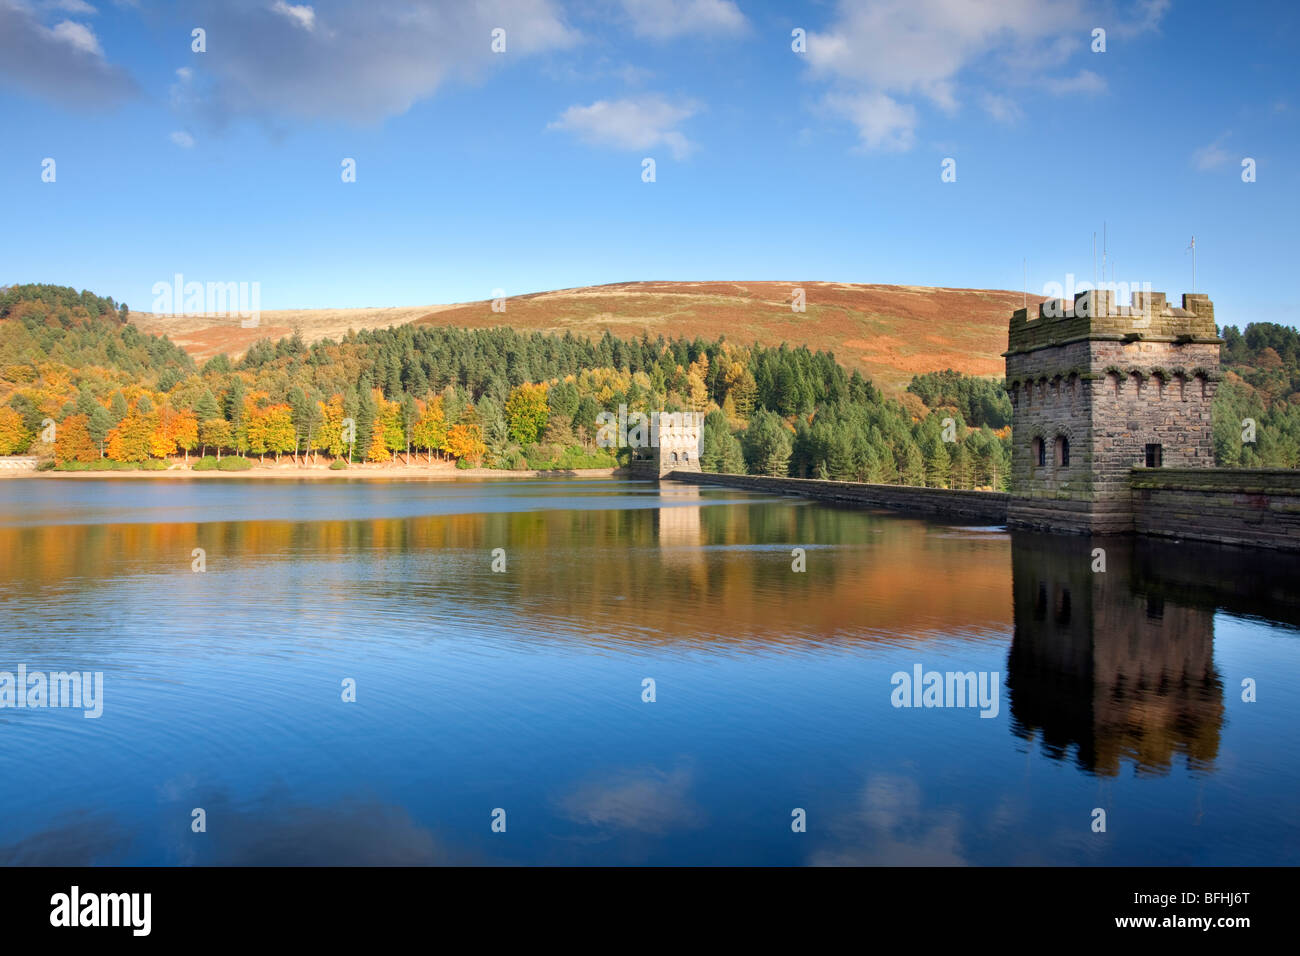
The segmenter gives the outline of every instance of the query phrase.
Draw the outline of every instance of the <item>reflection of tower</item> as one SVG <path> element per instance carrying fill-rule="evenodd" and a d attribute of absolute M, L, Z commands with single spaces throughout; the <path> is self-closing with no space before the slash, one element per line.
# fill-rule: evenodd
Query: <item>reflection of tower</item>
<path fill-rule="evenodd" d="M 1013 537 L 1013 585 L 1015 608 L 1015 633 L 1007 665 L 1007 682 L 1014 732 L 1027 739 L 1037 736 L 1048 753 L 1059 758 L 1075 747 L 1077 763 L 1093 773 L 1115 775 L 1125 760 L 1146 771 L 1167 771 L 1176 753 L 1185 756 L 1192 766 L 1208 767 L 1216 757 L 1223 717 L 1222 686 L 1213 662 L 1213 608 L 1194 608 L 1165 599 L 1157 581 L 1144 577 L 1142 592 L 1133 587 L 1132 542 L 1105 538 L 1105 571 L 1094 571 L 1093 541 L 1016 533 Z"/>
<path fill-rule="evenodd" d="M 700 487 L 691 485 L 666 484 L 660 487 L 659 496 L 663 503 L 657 512 L 657 527 L 658 541 L 661 548 L 698 547 L 701 541 L 701 530 Z"/>
<path fill-rule="evenodd" d="M 659 493 L 662 504 L 656 511 L 656 533 L 662 561 L 675 565 L 685 565 L 703 570 L 705 565 L 705 558 L 700 546 L 702 542 L 700 495 L 699 486 L 663 483 Z"/>

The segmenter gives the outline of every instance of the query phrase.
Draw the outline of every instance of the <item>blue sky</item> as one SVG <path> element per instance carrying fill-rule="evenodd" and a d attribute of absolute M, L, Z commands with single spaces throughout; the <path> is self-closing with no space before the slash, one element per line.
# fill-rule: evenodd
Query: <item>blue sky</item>
<path fill-rule="evenodd" d="M 118 0 L 0 0 L 0 217 L 0 283 L 44 281 L 83 287 L 151 310 L 153 285 L 182 272 L 187 280 L 260 282 L 262 308 L 422 305 L 618 281 L 739 279 L 818 280 L 1020 289 L 1026 258 L 1029 290 L 1093 275 L 1092 237 L 1106 226 L 1116 278 L 1176 295 L 1191 288 L 1190 236 L 1197 236 L 1197 289 L 1212 294 L 1220 323 L 1300 320 L 1290 285 L 1297 262 L 1300 4 L 1183 0 L 899 0 L 792 4 L 743 0 L 500 0 L 475 4 L 344 0 L 129 3 Z M 356 159 L 357 182 L 341 182 L 342 159 Z M 1242 158 L 1256 160 L 1256 182 L 1242 182 Z M 206 29 L 206 52 L 192 52 L 193 28 Z M 956 182 L 941 182 L 943 159 L 956 160 Z M 1094 28 L 1106 29 L 1106 52 L 1092 52 Z M 44 158 L 56 160 L 56 182 L 41 181 Z M 642 182 L 643 158 L 656 160 L 656 181 Z M 793 29 L 806 31 L 806 53 L 792 51 Z M 505 53 L 491 51 L 495 27 L 505 29 Z"/>

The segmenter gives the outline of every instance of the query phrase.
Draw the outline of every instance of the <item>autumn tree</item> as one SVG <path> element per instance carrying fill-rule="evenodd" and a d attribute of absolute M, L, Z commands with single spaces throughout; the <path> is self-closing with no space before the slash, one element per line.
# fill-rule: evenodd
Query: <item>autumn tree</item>
<path fill-rule="evenodd" d="M 221 457 L 221 449 L 230 447 L 233 439 L 233 431 L 230 423 L 223 418 L 216 417 L 204 420 L 199 429 L 200 438 L 203 444 L 203 452 L 206 453 L 206 447 L 211 446 L 215 449 L 218 461 Z"/>
<path fill-rule="evenodd" d="M 441 452 L 446 442 L 448 430 L 443 408 L 443 400 L 441 396 L 436 396 L 426 404 L 413 429 L 413 440 L 415 447 L 426 450 L 431 464 L 434 450 Z"/>
<path fill-rule="evenodd" d="M 397 453 L 404 449 L 407 444 L 403 416 L 404 412 L 402 402 L 383 400 L 380 410 L 380 414 L 376 430 L 382 434 L 383 443 L 391 458 L 396 461 Z"/>
<path fill-rule="evenodd" d="M 171 433 L 175 446 L 185 451 L 185 460 L 187 464 L 189 452 L 198 446 L 198 422 L 195 412 L 187 408 L 176 413 L 171 423 Z"/>
<path fill-rule="evenodd" d="M 150 455 L 150 440 L 152 432 L 152 424 L 147 416 L 135 413 L 128 413 L 109 433 L 107 441 L 107 452 L 110 459 L 120 462 L 138 462 L 147 460 Z"/>
<path fill-rule="evenodd" d="M 157 458 L 164 458 L 175 453 L 177 449 L 175 438 L 173 432 L 174 411 L 168 407 L 164 406 L 153 411 L 147 416 L 150 428 L 150 433 L 148 445 L 150 455 Z"/>
<path fill-rule="evenodd" d="M 459 459 L 465 460 L 474 465 L 480 464 L 486 452 L 486 446 L 482 438 L 480 425 L 472 424 L 457 424 L 448 429 L 445 447 L 449 454 Z"/>
<path fill-rule="evenodd" d="M 32 439 L 32 434 L 27 428 L 22 415 L 10 406 L 0 407 L 0 455 L 10 455 L 17 454 L 27 449 Z"/>
<path fill-rule="evenodd" d="M 267 450 L 275 454 L 278 463 L 282 454 L 295 449 L 297 440 L 297 432 L 294 425 L 291 405 L 280 403 L 269 406 L 262 412 L 262 422 L 265 430 L 263 438 Z"/>
<path fill-rule="evenodd" d="M 88 416 L 84 414 L 77 414 L 67 418 L 57 428 L 54 455 L 57 463 L 64 464 L 70 461 L 89 462 L 99 459 L 98 449 L 90 434 L 88 427 Z"/>
<path fill-rule="evenodd" d="M 546 384 L 532 384 L 524 383 L 512 390 L 506 402 L 505 411 L 509 425 L 511 437 L 521 445 L 537 442 L 545 429 L 549 415 Z"/>

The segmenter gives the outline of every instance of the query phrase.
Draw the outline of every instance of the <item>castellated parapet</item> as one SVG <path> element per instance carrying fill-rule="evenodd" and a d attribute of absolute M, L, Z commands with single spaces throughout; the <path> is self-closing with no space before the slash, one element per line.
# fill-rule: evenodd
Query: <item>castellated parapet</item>
<path fill-rule="evenodd" d="M 1163 293 L 1134 292 L 1131 306 L 1118 306 L 1111 290 L 1089 290 L 1069 302 L 1050 300 L 1033 309 L 1016 310 L 1010 321 L 1005 375 L 1013 406 L 1012 495 L 1008 516 L 1010 526 L 1099 533 L 1129 532 L 1134 529 L 1131 484 L 1133 467 L 1211 468 L 1214 464 L 1210 406 L 1219 380 L 1220 348 L 1212 303 L 1205 294 L 1184 294 L 1181 307 L 1169 306 Z"/>

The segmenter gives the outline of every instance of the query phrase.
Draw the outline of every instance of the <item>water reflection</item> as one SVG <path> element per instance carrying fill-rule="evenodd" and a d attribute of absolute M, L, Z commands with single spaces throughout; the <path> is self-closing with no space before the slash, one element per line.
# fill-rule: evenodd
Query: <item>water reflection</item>
<path fill-rule="evenodd" d="M 1015 533 L 1011 539 L 1015 628 L 1006 668 L 1013 734 L 1037 742 L 1055 760 L 1071 755 L 1081 770 L 1112 777 L 1128 762 L 1140 772 L 1165 773 L 1178 758 L 1192 771 L 1213 770 L 1225 721 L 1224 684 L 1214 662 L 1215 610 L 1295 620 L 1300 606 L 1289 583 L 1297 580 L 1297 561 L 1286 556 L 1122 538 L 1088 538 Z"/>
<path fill-rule="evenodd" d="M 7 787 L 0 791 L 0 863 L 654 863 L 1300 863 L 1300 828 L 1280 810 L 1300 785 L 1300 657 L 1297 559 L 1186 545 L 1017 534 L 723 489 L 610 482 L 316 487 L 106 484 L 0 485 L 0 668 L 105 671 L 104 718 L 51 710 L 0 711 Z M 894 709 L 889 675 L 919 662 L 929 670 L 1002 673 L 1007 698 L 994 720 L 958 708 Z M 1093 838 L 1087 811 L 1114 807 L 1114 839 Z M 1260 704 L 1238 702 L 1242 674 L 1268 677 Z M 509 839 L 490 832 L 488 810 L 509 808 Z M 190 833 L 190 810 L 208 809 L 209 833 Z M 808 834 L 790 833 L 791 808 L 808 810 Z M 340 678 L 357 679 L 358 703 L 340 703 Z M 193 548 L 206 549 L 207 572 L 191 572 Z M 642 701 L 643 678 L 657 679 L 657 702 Z M 492 549 L 506 549 L 507 572 L 492 571 Z M 1093 572 L 1095 547 L 1106 549 L 1106 572 Z M 805 549 L 806 571 L 792 569 L 792 549 Z"/>

